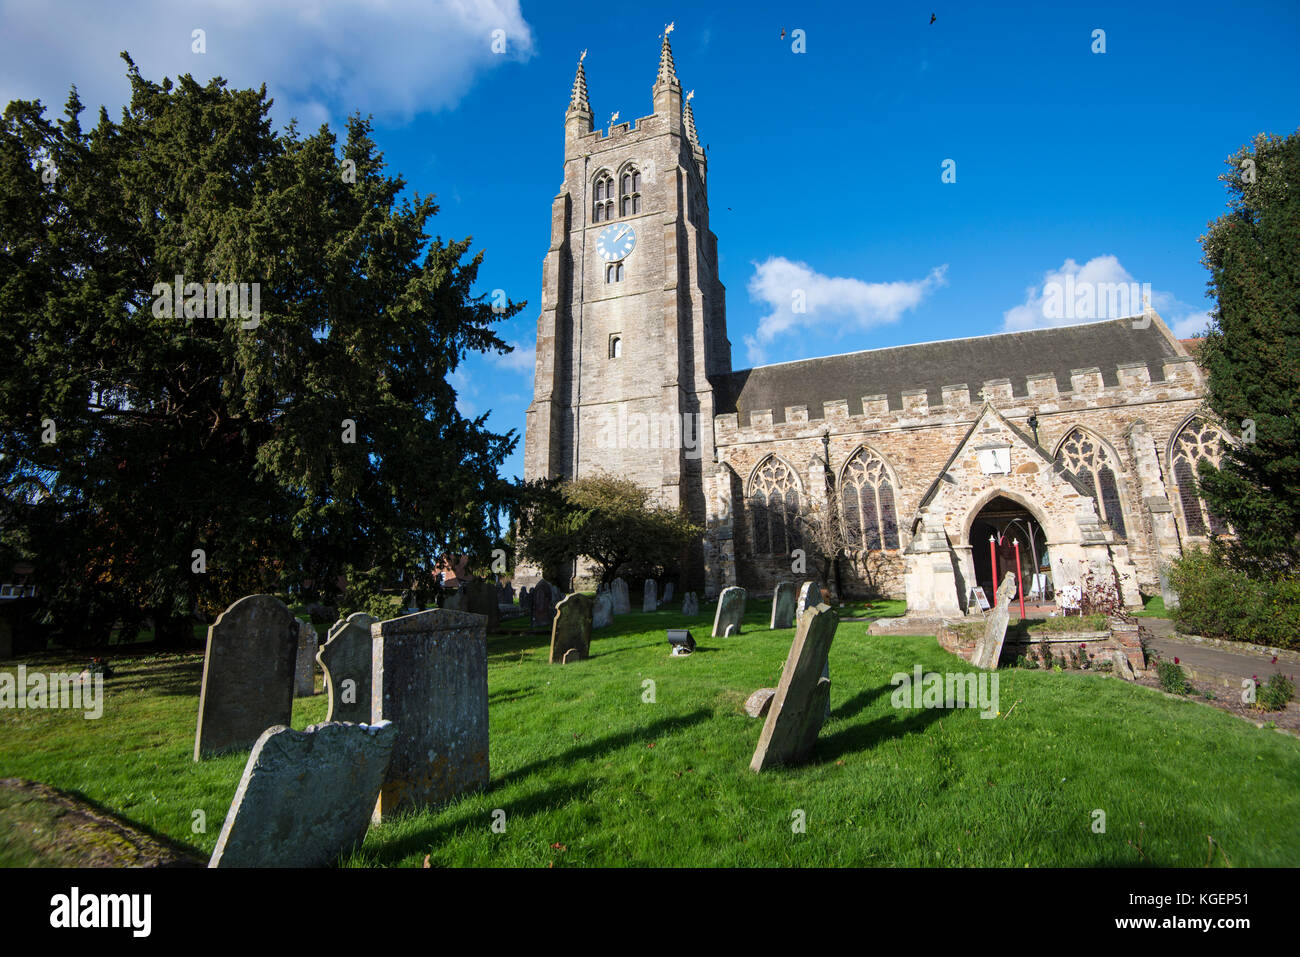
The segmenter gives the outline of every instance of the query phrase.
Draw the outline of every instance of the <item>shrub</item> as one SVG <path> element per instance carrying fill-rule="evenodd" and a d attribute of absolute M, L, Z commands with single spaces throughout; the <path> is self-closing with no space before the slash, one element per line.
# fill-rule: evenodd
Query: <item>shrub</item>
<path fill-rule="evenodd" d="M 1213 545 L 1211 550 L 1189 549 L 1171 564 L 1170 581 L 1179 595 L 1180 607 L 1172 613 L 1180 630 L 1206 636 L 1300 650 L 1300 578 L 1282 578 L 1275 581 L 1256 580 L 1226 564 L 1218 547 Z"/>
<path fill-rule="evenodd" d="M 1284 709 L 1289 701 L 1294 697 L 1295 687 L 1292 681 L 1280 673 L 1274 673 L 1266 683 L 1257 690 L 1256 704 L 1259 709 L 1267 711 L 1279 711 Z"/>
<path fill-rule="evenodd" d="M 1157 673 L 1159 682 L 1163 690 L 1170 693 L 1181 695 L 1187 694 L 1191 688 L 1184 671 L 1180 665 L 1166 660 L 1160 660 L 1157 664 Z"/>

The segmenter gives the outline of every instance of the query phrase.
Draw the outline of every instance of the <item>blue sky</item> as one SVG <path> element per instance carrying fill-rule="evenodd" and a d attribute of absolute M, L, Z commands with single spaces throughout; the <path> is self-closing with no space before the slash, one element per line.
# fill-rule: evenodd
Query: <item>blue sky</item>
<path fill-rule="evenodd" d="M 502 332 L 521 349 L 511 358 L 471 357 L 455 378 L 465 413 L 489 411 L 493 428 L 521 430 L 531 393 L 532 355 L 551 202 L 561 181 L 563 117 L 578 55 L 585 48 L 589 93 L 598 126 L 648 115 L 662 29 L 670 20 L 678 75 L 693 99 L 700 139 L 709 146 L 709 195 L 736 366 L 1043 325 L 1043 284 L 1061 276 L 1150 283 L 1156 308 L 1183 335 L 1202 327 L 1208 302 L 1198 237 L 1224 207 L 1223 159 L 1260 132 L 1287 134 L 1300 126 L 1300 6 L 1291 1 L 1236 8 L 1201 2 L 1141 5 L 1093 3 L 939 4 L 721 4 L 512 2 L 206 0 L 115 4 L 0 0 L 0 100 L 37 97 L 58 108 L 74 80 L 88 105 L 119 107 L 129 95 L 117 51 L 128 49 L 147 76 L 222 74 L 239 86 L 269 85 L 278 118 L 337 124 L 352 110 L 375 114 L 375 140 L 414 191 L 436 194 L 441 210 L 430 229 L 446 237 L 471 235 L 486 255 L 479 286 L 529 304 Z M 788 314 L 790 286 L 807 289 L 809 310 L 796 318 Z M 956 183 L 941 182 L 942 163 L 955 160 Z M 504 30 L 506 52 L 492 52 L 492 31 Z M 194 53 L 192 30 L 204 29 L 206 52 Z M 804 30 L 806 53 L 791 50 L 795 29 Z M 1092 53 L 1096 29 L 1105 30 L 1105 53 Z M 522 472 L 522 442 L 507 471 Z"/>

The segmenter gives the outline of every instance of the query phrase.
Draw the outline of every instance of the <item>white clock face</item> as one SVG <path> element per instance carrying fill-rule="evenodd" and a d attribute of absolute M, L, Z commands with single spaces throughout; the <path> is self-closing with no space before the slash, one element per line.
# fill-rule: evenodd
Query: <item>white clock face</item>
<path fill-rule="evenodd" d="M 631 225 L 623 223 L 614 223 L 601 230 L 597 238 L 597 251 L 601 258 L 608 262 L 620 261 L 625 258 L 633 251 L 636 241 L 635 231 Z"/>

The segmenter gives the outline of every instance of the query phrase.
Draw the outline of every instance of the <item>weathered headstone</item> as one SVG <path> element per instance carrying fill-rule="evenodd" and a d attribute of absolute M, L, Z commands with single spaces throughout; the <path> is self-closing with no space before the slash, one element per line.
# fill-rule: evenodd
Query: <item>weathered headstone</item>
<path fill-rule="evenodd" d="M 354 848 L 364 838 L 397 738 L 397 727 L 386 721 L 373 725 L 331 722 L 314 725 L 301 732 L 280 725 L 266 729 L 253 747 L 208 867 L 324 867 Z"/>
<path fill-rule="evenodd" d="M 345 620 L 340 619 L 328 632 L 326 641 L 316 656 L 326 675 L 326 687 L 329 697 L 326 721 L 366 724 L 370 720 L 372 651 L 371 627 L 377 619 L 363 612 L 355 612 Z"/>
<path fill-rule="evenodd" d="M 822 675 L 839 620 L 835 611 L 827 605 L 819 605 L 805 611 L 798 621 L 795 636 L 750 766 L 755 772 L 774 765 L 797 763 L 807 758 L 815 745 L 818 733 L 825 720 L 830 691 L 830 681 Z"/>
<path fill-rule="evenodd" d="M 1004 641 L 1009 619 L 1011 604 L 1010 599 L 1015 587 L 1015 573 L 1009 570 L 997 590 L 997 603 L 986 621 L 984 633 L 977 642 L 971 661 L 975 667 L 992 670 L 997 669 Z"/>
<path fill-rule="evenodd" d="M 1113 652 L 1114 670 L 1117 675 L 1128 681 L 1136 681 L 1136 673 L 1132 664 L 1122 649 L 1115 649 Z"/>
<path fill-rule="evenodd" d="M 781 629 L 793 627 L 795 618 L 795 609 L 797 598 L 797 587 L 794 582 L 784 581 L 777 584 L 773 596 L 770 623 L 770 629 Z"/>
<path fill-rule="evenodd" d="M 460 611 L 464 609 L 466 598 L 463 584 L 461 587 L 447 595 L 444 599 L 442 610 Z"/>
<path fill-rule="evenodd" d="M 290 724 L 299 633 L 297 620 L 284 604 L 270 595 L 253 595 L 237 600 L 210 625 L 204 662 L 194 754 L 195 760 L 224 751 L 251 747 L 269 726 Z"/>
<path fill-rule="evenodd" d="M 461 589 L 465 596 L 460 610 L 486 617 L 486 630 L 489 635 L 497 633 L 499 622 L 498 589 L 495 584 L 485 581 L 468 581 Z"/>
<path fill-rule="evenodd" d="M 613 598 L 607 590 L 597 595 L 593 604 L 593 611 L 592 626 L 593 630 L 608 627 L 613 623 Z"/>
<path fill-rule="evenodd" d="M 549 660 L 552 664 L 570 660 L 567 653 L 576 650 L 580 658 L 588 658 L 593 621 L 593 599 L 580 593 L 575 593 L 560 601 L 556 607 L 553 621 Z"/>
<path fill-rule="evenodd" d="M 800 585 L 798 597 L 795 606 L 794 621 L 798 620 L 807 608 L 816 606 L 822 603 L 821 589 L 820 582 L 809 580 Z"/>
<path fill-rule="evenodd" d="M 699 605 L 697 596 L 695 592 L 688 592 L 683 600 L 682 615 L 688 617 L 699 616 Z"/>
<path fill-rule="evenodd" d="M 568 649 L 563 655 L 560 663 L 565 665 L 583 660 L 588 656 L 583 655 L 577 647 Z"/>
<path fill-rule="evenodd" d="M 531 608 L 530 600 L 530 590 L 525 586 L 521 586 L 518 592 L 518 603 L 521 609 L 528 610 Z"/>
<path fill-rule="evenodd" d="M 497 600 L 499 604 L 513 604 L 515 600 L 515 591 L 511 582 L 502 583 L 497 585 L 498 595 Z"/>
<path fill-rule="evenodd" d="M 530 598 L 531 623 L 535 626 L 549 626 L 553 621 L 555 600 L 552 587 L 546 580 L 542 579 L 537 583 L 532 592 Z"/>
<path fill-rule="evenodd" d="M 674 594 L 674 583 L 670 581 L 665 585 L 663 593 L 662 602 L 665 605 L 672 601 Z"/>
<path fill-rule="evenodd" d="M 295 676 L 294 691 L 295 697 L 311 697 L 315 692 L 315 673 L 316 655 L 318 648 L 318 636 L 313 626 L 308 622 L 298 620 L 299 635 L 295 666 Z"/>
<path fill-rule="evenodd" d="M 390 720 L 398 727 L 398 737 L 390 766 L 374 810 L 376 821 L 401 809 L 441 805 L 462 794 L 483 789 L 489 781 L 487 656 L 485 623 L 482 616 L 441 609 L 374 623 L 372 627 L 372 721 Z"/>
<path fill-rule="evenodd" d="M 614 615 L 629 614 L 631 610 L 629 591 L 626 581 L 617 577 L 611 585 L 611 593 L 614 603 Z"/>
<path fill-rule="evenodd" d="M 643 612 L 651 612 L 656 611 L 658 607 L 657 594 L 657 583 L 652 579 L 647 579 L 644 584 L 643 603 Z"/>
<path fill-rule="evenodd" d="M 747 592 L 742 586 L 730 586 L 722 591 L 718 600 L 712 632 L 712 637 L 722 637 L 740 633 L 742 619 L 744 614 Z"/>
<path fill-rule="evenodd" d="M 760 688 L 751 694 L 746 700 L 744 707 L 747 715 L 752 718 L 764 717 L 770 709 L 771 702 L 776 693 L 776 688 Z"/>

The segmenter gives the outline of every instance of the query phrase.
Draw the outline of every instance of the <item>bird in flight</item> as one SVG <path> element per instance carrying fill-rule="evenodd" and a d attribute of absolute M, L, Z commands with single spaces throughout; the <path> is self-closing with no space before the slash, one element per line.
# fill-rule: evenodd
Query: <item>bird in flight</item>
<path fill-rule="evenodd" d="M 781 29 L 781 33 L 780 35 L 781 39 L 784 39 L 785 33 L 785 32 L 784 28 Z"/>
<path fill-rule="evenodd" d="M 933 12 L 932 14 L 930 24 L 932 24 L 937 20 L 936 16 Z"/>

